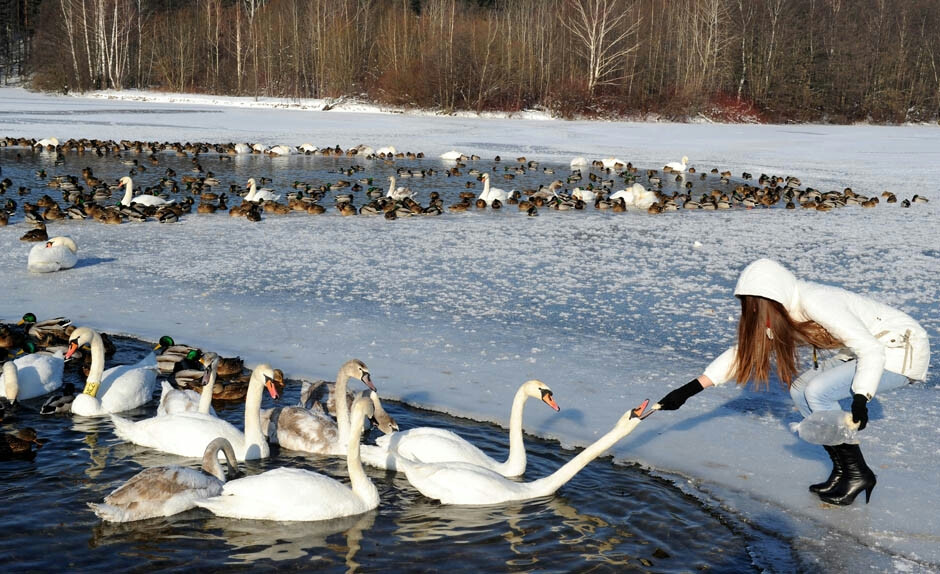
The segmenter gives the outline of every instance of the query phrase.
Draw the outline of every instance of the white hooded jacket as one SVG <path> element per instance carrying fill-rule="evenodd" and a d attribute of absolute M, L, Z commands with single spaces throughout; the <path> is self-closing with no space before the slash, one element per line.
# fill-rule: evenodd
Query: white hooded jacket
<path fill-rule="evenodd" d="M 876 391 L 884 370 L 904 375 L 913 380 L 925 380 L 930 356 L 928 338 L 925 330 L 909 315 L 891 307 L 840 288 L 799 280 L 788 270 L 776 262 L 768 259 L 760 259 L 750 264 L 742 271 L 734 291 L 734 295 L 752 295 L 764 297 L 782 304 L 792 319 L 798 322 L 812 320 L 820 325 L 856 356 L 857 366 L 852 385 L 852 394 L 861 394 L 871 398 Z M 718 357 L 707 367 L 704 374 L 716 385 L 724 383 L 732 378 L 736 349 L 734 345 Z"/>

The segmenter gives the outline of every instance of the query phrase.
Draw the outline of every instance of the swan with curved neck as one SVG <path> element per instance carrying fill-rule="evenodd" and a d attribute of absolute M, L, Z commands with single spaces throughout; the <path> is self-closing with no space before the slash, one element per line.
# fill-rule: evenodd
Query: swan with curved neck
<path fill-rule="evenodd" d="M 461 462 L 439 463 L 422 463 L 402 457 L 397 458 L 396 463 L 405 473 L 410 483 L 425 496 L 439 501 L 444 504 L 471 505 L 490 505 L 551 495 L 594 459 L 600 456 L 617 442 L 634 430 L 645 416 L 644 411 L 650 401 L 646 400 L 640 406 L 625 413 L 611 431 L 589 446 L 551 475 L 531 482 L 516 482 L 489 469 Z"/>
<path fill-rule="evenodd" d="M 91 351 L 91 364 L 83 393 L 75 397 L 71 406 L 71 413 L 82 416 L 100 416 L 137 408 L 152 399 L 156 381 L 157 368 L 155 356 L 152 352 L 136 364 L 116 366 L 104 371 L 105 357 L 104 343 L 99 333 L 88 327 L 79 327 L 72 332 L 65 358 L 69 359 L 81 346 L 90 345 Z"/>
<path fill-rule="evenodd" d="M 121 438 L 139 445 L 182 456 L 196 458 L 201 456 L 206 446 L 217 437 L 224 437 L 231 443 L 239 461 L 269 457 L 270 452 L 268 444 L 261 431 L 260 408 L 263 393 L 266 388 L 273 399 L 279 396 L 274 385 L 274 370 L 269 364 L 262 364 L 255 367 L 251 375 L 246 396 L 244 419 L 244 433 L 229 422 L 205 413 L 187 412 L 154 417 L 135 422 L 116 416 L 112 416 L 116 434 Z"/>
<path fill-rule="evenodd" d="M 491 177 L 489 173 L 483 173 L 482 177 L 484 184 L 484 188 L 479 197 L 479 199 L 483 199 L 489 207 L 495 199 L 504 204 L 509 200 L 509 193 L 504 190 L 499 188 L 491 187 Z"/>
<path fill-rule="evenodd" d="M 675 172 L 683 172 L 687 169 L 688 157 L 683 155 L 681 162 L 670 162 L 663 166 Z"/>
<path fill-rule="evenodd" d="M 379 503 L 378 490 L 366 474 L 359 456 L 359 447 L 365 419 L 373 415 L 373 403 L 366 397 L 359 397 L 352 405 L 352 423 L 347 442 L 347 463 L 350 482 L 348 486 L 324 475 L 303 469 L 291 468 L 280 468 L 229 482 L 223 488 L 221 495 L 196 502 L 197 506 L 206 508 L 218 516 L 245 519 L 288 521 L 312 521 L 334 519 L 366 512 L 377 507 Z"/>
<path fill-rule="evenodd" d="M 285 407 L 275 413 L 276 409 L 267 409 L 261 414 L 262 428 L 272 441 L 287 449 L 312 453 L 341 455 L 346 453 L 349 430 L 349 413 L 347 389 L 348 381 L 353 378 L 359 379 L 373 391 L 375 390 L 368 367 L 359 359 L 351 359 L 341 366 L 337 375 L 334 391 L 336 404 L 336 422 L 321 411 L 311 410 L 301 406 Z"/>
<path fill-rule="evenodd" d="M 220 437 L 212 441 L 204 450 L 201 470 L 177 465 L 154 467 L 141 471 L 105 497 L 103 503 L 87 503 L 98 517 L 108 522 L 128 522 L 157 517 L 166 517 L 194 508 L 197 500 L 220 495 L 226 480 L 226 473 L 219 461 L 219 453 L 224 455 L 230 473 L 235 474 L 238 470 L 232 445 L 225 439 Z"/>
<path fill-rule="evenodd" d="M 25 400 L 48 394 L 60 388 L 63 383 L 64 361 L 61 351 L 54 354 L 44 353 L 30 353 L 5 363 L 0 378 L 0 396 L 5 398 L 12 402 L 18 400 Z"/>
<path fill-rule="evenodd" d="M 389 182 L 390 182 L 386 197 L 396 200 L 400 200 L 406 197 L 413 198 L 415 192 L 406 187 L 396 187 L 397 180 L 396 180 L 395 176 L 389 176 Z"/>
<path fill-rule="evenodd" d="M 134 198 L 133 191 L 133 181 L 129 176 L 124 176 L 119 181 L 120 184 L 125 186 L 125 192 L 121 201 L 122 206 L 129 206 L 133 204 L 152 206 L 160 206 L 174 203 L 174 200 L 168 200 L 152 195 L 141 195 Z"/>
<path fill-rule="evenodd" d="M 244 197 L 244 201 L 251 202 L 258 202 L 271 200 L 272 201 L 277 201 L 280 197 L 280 195 L 275 194 L 272 190 L 265 188 L 258 189 L 254 178 L 250 178 L 245 185 L 249 188 L 248 194 Z"/>
<path fill-rule="evenodd" d="M 511 409 L 509 435 L 510 440 L 508 458 L 502 462 L 495 460 L 471 443 L 449 430 L 431 427 L 420 427 L 380 437 L 376 440 L 377 447 L 364 447 L 364 461 L 373 466 L 394 470 L 396 458 L 388 455 L 389 451 L 414 461 L 428 463 L 459 462 L 480 466 L 507 477 L 521 476 L 525 471 L 527 462 L 522 427 L 524 406 L 528 398 L 537 398 L 556 411 L 560 410 L 549 387 L 541 381 L 533 379 L 522 384 L 515 394 Z"/>
<path fill-rule="evenodd" d="M 171 414 L 186 412 L 196 412 L 217 416 L 211 405 L 214 387 L 217 376 L 218 356 L 214 353 L 207 353 L 203 360 L 209 358 L 208 365 L 203 376 L 203 386 L 201 392 L 197 394 L 193 389 L 175 389 L 166 381 L 162 381 L 162 389 L 160 401 L 157 410 L 157 416 L 163 416 Z"/>
<path fill-rule="evenodd" d="M 53 272 L 74 267 L 77 262 L 77 246 L 72 238 L 65 236 L 51 237 L 47 242 L 35 245 L 30 251 L 27 266 L 29 271 L 37 273 Z"/>

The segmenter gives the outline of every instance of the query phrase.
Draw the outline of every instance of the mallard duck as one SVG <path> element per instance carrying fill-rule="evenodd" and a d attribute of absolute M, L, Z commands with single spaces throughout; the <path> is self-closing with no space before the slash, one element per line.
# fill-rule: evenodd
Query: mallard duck
<path fill-rule="evenodd" d="M 76 390 L 74 384 L 70 382 L 66 382 L 57 391 L 50 395 L 40 408 L 40 415 L 67 414 L 71 412 L 71 406 L 76 394 Z"/>
<path fill-rule="evenodd" d="M 17 324 L 24 326 L 29 337 L 35 341 L 41 347 L 47 347 L 58 344 L 67 344 L 70 335 L 74 327 L 71 326 L 71 320 L 64 317 L 58 317 L 41 321 L 37 321 L 36 315 L 28 311 Z"/>
<path fill-rule="evenodd" d="M 0 460 L 4 460 L 30 458 L 34 457 L 33 444 L 38 450 L 45 442 L 45 440 L 38 439 L 35 429 L 27 427 L 14 432 L 6 433 L 0 435 Z"/>
<path fill-rule="evenodd" d="M 45 223 L 39 223 L 39 226 L 26 232 L 19 240 L 23 241 L 31 242 L 46 241 L 49 239 L 46 228 Z"/>

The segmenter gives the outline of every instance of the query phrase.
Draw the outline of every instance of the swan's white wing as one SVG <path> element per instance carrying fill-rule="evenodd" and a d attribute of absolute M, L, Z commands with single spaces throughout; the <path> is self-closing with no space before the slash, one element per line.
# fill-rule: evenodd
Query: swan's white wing
<path fill-rule="evenodd" d="M 156 383 L 157 366 L 155 354 L 151 353 L 137 364 L 113 367 L 103 372 L 97 396 L 100 400 L 102 409 L 107 413 L 115 413 L 133 409 L 143 405 L 152 399 Z"/>
<path fill-rule="evenodd" d="M 491 470 L 466 463 L 427 463 L 407 462 L 402 465 L 410 483 L 425 496 L 440 501 L 445 504 L 472 505 L 482 505 L 495 504 L 507 501 L 528 498 L 526 491 L 526 484 L 514 482 Z"/>
<path fill-rule="evenodd" d="M 328 477 L 308 470 L 291 468 L 279 468 L 261 474 L 243 478 L 226 483 L 220 496 L 198 501 L 196 505 L 208 509 L 218 516 L 236 518 L 287 521 L 304 521 L 323 520 L 361 513 L 369 509 L 348 487 Z"/>
<path fill-rule="evenodd" d="M 57 352 L 54 356 L 44 353 L 31 353 L 14 360 L 18 373 L 19 388 L 17 398 L 19 400 L 24 400 L 41 396 L 52 392 L 61 387 L 63 382 L 64 360 L 61 353 Z M 0 376 L 0 396 L 5 396 L 2 374 Z"/>
<path fill-rule="evenodd" d="M 165 452 L 193 458 L 201 458 L 208 444 L 217 437 L 226 438 L 231 443 L 239 461 L 244 460 L 245 440 L 244 433 L 225 420 L 201 413 L 178 413 L 159 417 L 155 417 L 135 422 L 112 415 L 116 434 L 124 440 Z"/>
<path fill-rule="evenodd" d="M 156 416 L 163 416 L 176 413 L 189 412 L 198 412 L 200 399 L 200 395 L 193 390 L 185 389 L 174 389 L 169 382 L 165 380 L 161 382 L 161 394 Z"/>
<path fill-rule="evenodd" d="M 463 462 L 480 466 L 491 469 L 500 463 L 494 460 L 477 447 L 452 431 L 433 427 L 420 427 L 380 437 L 375 441 L 378 445 L 396 452 L 400 455 L 416 461 L 428 463 L 439 462 Z"/>
<path fill-rule="evenodd" d="M 77 255 L 64 245 L 55 245 L 47 247 L 45 243 L 40 243 L 31 248 L 28 258 L 28 270 L 39 273 L 52 272 L 73 267 L 77 261 Z"/>

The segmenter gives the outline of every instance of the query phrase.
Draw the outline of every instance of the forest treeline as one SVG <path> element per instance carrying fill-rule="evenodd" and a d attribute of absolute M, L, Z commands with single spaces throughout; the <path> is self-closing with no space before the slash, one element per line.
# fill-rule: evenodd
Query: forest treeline
<path fill-rule="evenodd" d="M 669 118 L 705 117 L 723 120 L 874 122 L 936 121 L 940 116 L 940 0 L 4 0 L 1 64 L 7 75 L 21 73 L 35 89 L 76 91 L 137 88 L 169 91 L 297 98 L 360 98 L 391 105 L 443 110 L 515 110 L 540 107 L 562 117 L 590 116 L 617 117 L 657 114 Z"/>

